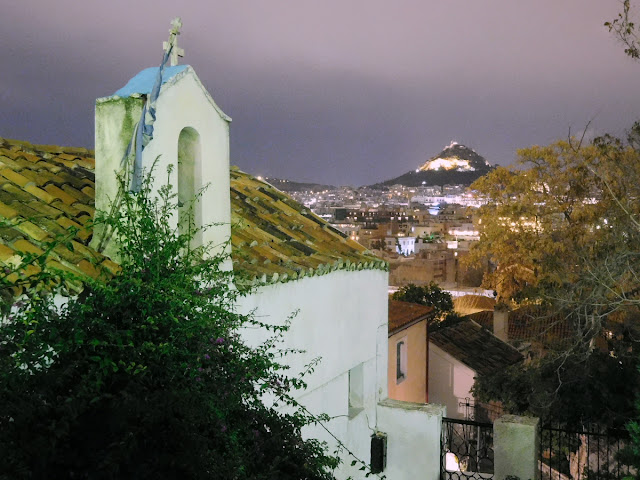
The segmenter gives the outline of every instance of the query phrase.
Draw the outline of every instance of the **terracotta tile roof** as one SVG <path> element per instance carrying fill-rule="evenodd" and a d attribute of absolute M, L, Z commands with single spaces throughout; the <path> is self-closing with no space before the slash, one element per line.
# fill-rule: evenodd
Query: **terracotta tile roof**
<path fill-rule="evenodd" d="M 515 348 L 497 338 L 485 328 L 472 320 L 467 319 L 448 327 L 437 330 L 429 335 L 429 341 L 466 365 L 480 375 L 487 375 L 523 360 L 523 357 Z"/>
<path fill-rule="evenodd" d="M 49 263 L 81 275 L 97 276 L 102 270 L 112 273 L 117 270 L 117 265 L 88 246 L 92 233 L 90 222 L 95 212 L 94 205 L 95 186 L 94 173 L 95 161 L 94 152 L 83 148 L 72 148 L 43 145 L 33 145 L 25 142 L 0 138 L 0 221 L 4 220 L 0 230 L 0 261 L 4 262 L 15 257 L 18 252 L 41 251 L 58 235 L 68 234 L 71 228 L 78 229 L 72 236 L 73 249 L 58 247 L 51 255 Z M 272 186 L 236 169 L 231 170 L 232 257 L 235 270 L 245 273 L 250 280 L 258 283 L 287 281 L 307 276 L 324 274 L 334 270 L 388 269 L 388 265 L 371 254 L 363 247 Z"/>
<path fill-rule="evenodd" d="M 493 333 L 493 310 L 484 310 L 472 313 L 464 316 L 464 317 L 472 320 L 479 324 Z"/>
<path fill-rule="evenodd" d="M 430 316 L 434 307 L 420 305 L 415 303 L 393 300 L 389 299 L 388 312 L 388 333 L 391 335 L 402 329 L 407 327 L 414 323 Z"/>
<path fill-rule="evenodd" d="M 570 319 L 558 314 L 551 314 L 535 306 L 525 306 L 509 312 L 508 327 L 508 337 L 510 342 L 522 342 L 551 343 L 560 342 L 569 338 L 575 334 L 575 330 Z M 464 318 L 472 319 L 493 333 L 493 311 L 483 311 L 468 315 Z"/>
<path fill-rule="evenodd" d="M 50 242 L 62 237 L 66 241 L 57 245 L 48 257 L 46 265 L 71 272 L 79 276 L 97 277 L 101 272 L 112 274 L 118 268 L 113 262 L 88 247 L 91 231 L 85 228 L 94 212 L 94 199 L 81 191 L 85 189 L 94 190 L 94 154 L 86 149 L 34 145 L 24 142 L 0 138 L 0 262 L 14 265 L 21 260 L 18 252 L 40 254 L 46 250 Z M 39 267 L 33 265 L 27 273 L 39 272 Z"/>
<path fill-rule="evenodd" d="M 274 187 L 232 167 L 231 174 L 232 239 L 232 254 L 234 269 L 248 273 L 259 281 L 284 281 L 310 275 L 323 274 L 336 269 L 388 269 L 387 264 L 371 254 L 362 246 Z"/>

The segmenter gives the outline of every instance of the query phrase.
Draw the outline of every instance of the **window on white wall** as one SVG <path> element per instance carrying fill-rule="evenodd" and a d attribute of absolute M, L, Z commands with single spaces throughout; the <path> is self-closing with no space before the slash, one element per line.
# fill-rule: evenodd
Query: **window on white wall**
<path fill-rule="evenodd" d="M 361 363 L 348 371 L 348 377 L 349 388 L 348 401 L 348 410 L 349 418 L 353 418 L 364 409 L 364 379 L 363 364 Z"/>
<path fill-rule="evenodd" d="M 401 382 L 406 378 L 407 374 L 407 338 L 405 337 L 396 343 L 396 376 L 397 384 Z"/>

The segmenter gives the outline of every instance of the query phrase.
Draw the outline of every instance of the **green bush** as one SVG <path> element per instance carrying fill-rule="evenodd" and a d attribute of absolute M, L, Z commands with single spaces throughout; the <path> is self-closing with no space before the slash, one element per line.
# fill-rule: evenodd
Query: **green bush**
<path fill-rule="evenodd" d="M 433 307 L 433 310 L 429 319 L 429 326 L 438 327 L 444 327 L 455 323 L 460 320 L 453 310 L 454 306 L 452 296 L 447 292 L 441 289 L 436 283 L 432 281 L 427 285 L 421 286 L 413 284 L 409 284 L 400 288 L 397 292 L 393 293 L 390 297 L 394 300 L 416 303 L 421 305 Z"/>
<path fill-rule="evenodd" d="M 77 281 L 61 271 L 56 282 L 46 277 L 47 289 L 33 279 L 25 297 L 15 302 L 2 319 L 0 334 L 0 478 L 175 479 L 329 479 L 339 460 L 325 453 L 325 444 L 301 438 L 301 428 L 316 420 L 297 405 L 290 393 L 305 386 L 302 378 L 289 378 L 281 359 L 285 353 L 276 346 L 286 328 L 271 328 L 233 310 L 236 299 L 244 293 L 235 288 L 233 272 L 223 271 L 224 255 L 210 255 L 210 247 L 190 248 L 192 232 L 180 234 L 171 224 L 176 198 L 167 186 L 155 200 L 151 195 L 148 183 L 140 194 L 123 193 L 120 208 L 104 222 L 111 230 L 119 248 L 121 272 L 108 280 L 85 280 L 81 295 L 67 297 L 62 307 L 54 302 L 69 284 Z M 242 327 L 268 328 L 270 339 L 256 348 L 245 344 L 237 333 Z M 274 407 L 265 405 L 264 398 L 273 399 Z"/>

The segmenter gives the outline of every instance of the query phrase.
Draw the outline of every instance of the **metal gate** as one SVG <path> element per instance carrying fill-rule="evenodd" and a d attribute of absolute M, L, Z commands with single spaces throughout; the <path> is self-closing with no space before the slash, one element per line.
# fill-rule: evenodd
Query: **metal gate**
<path fill-rule="evenodd" d="M 493 424 L 467 420 L 463 420 L 448 418 L 443 418 L 441 440 L 441 455 L 440 476 L 441 480 L 488 479 L 493 478 L 494 466 L 493 437 Z"/>
<path fill-rule="evenodd" d="M 621 429 L 608 429 L 591 424 L 573 428 L 548 422 L 542 422 L 540 429 L 540 457 L 539 462 L 541 479 L 546 480 L 619 480 L 626 477 L 636 478 L 638 472 L 627 464 L 620 455 L 624 448 L 629 442 L 629 433 Z"/>

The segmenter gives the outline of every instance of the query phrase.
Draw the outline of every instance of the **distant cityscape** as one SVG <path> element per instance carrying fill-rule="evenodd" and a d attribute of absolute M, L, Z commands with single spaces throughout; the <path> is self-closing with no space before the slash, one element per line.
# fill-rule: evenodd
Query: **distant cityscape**
<path fill-rule="evenodd" d="M 295 199 L 348 236 L 390 263 L 390 287 L 412 283 L 420 285 L 433 281 L 450 290 L 468 294 L 470 290 L 487 293 L 479 289 L 483 272 L 466 268 L 460 261 L 469 251 L 472 244 L 479 239 L 477 220 L 474 214 L 475 209 L 486 202 L 465 185 L 455 185 L 412 187 L 394 185 L 384 189 L 365 187 L 357 188 L 344 186 L 318 191 L 308 190 L 287 192 Z"/>
<path fill-rule="evenodd" d="M 470 269 L 461 260 L 468 254 L 473 243 L 479 240 L 479 227 L 475 212 L 486 200 L 469 188 L 470 182 L 492 168 L 486 160 L 471 149 L 454 141 L 417 169 L 394 179 L 401 183 L 390 184 L 391 180 L 370 186 L 358 187 L 344 186 L 338 187 L 268 178 L 264 179 L 285 191 L 297 201 L 378 256 L 390 263 L 389 285 L 391 289 L 411 283 L 423 286 L 433 281 L 454 294 L 489 293 L 479 288 L 486 268 Z M 465 183 L 449 184 L 425 184 L 442 178 L 458 179 Z M 419 181 L 420 185 L 412 185 Z"/>

